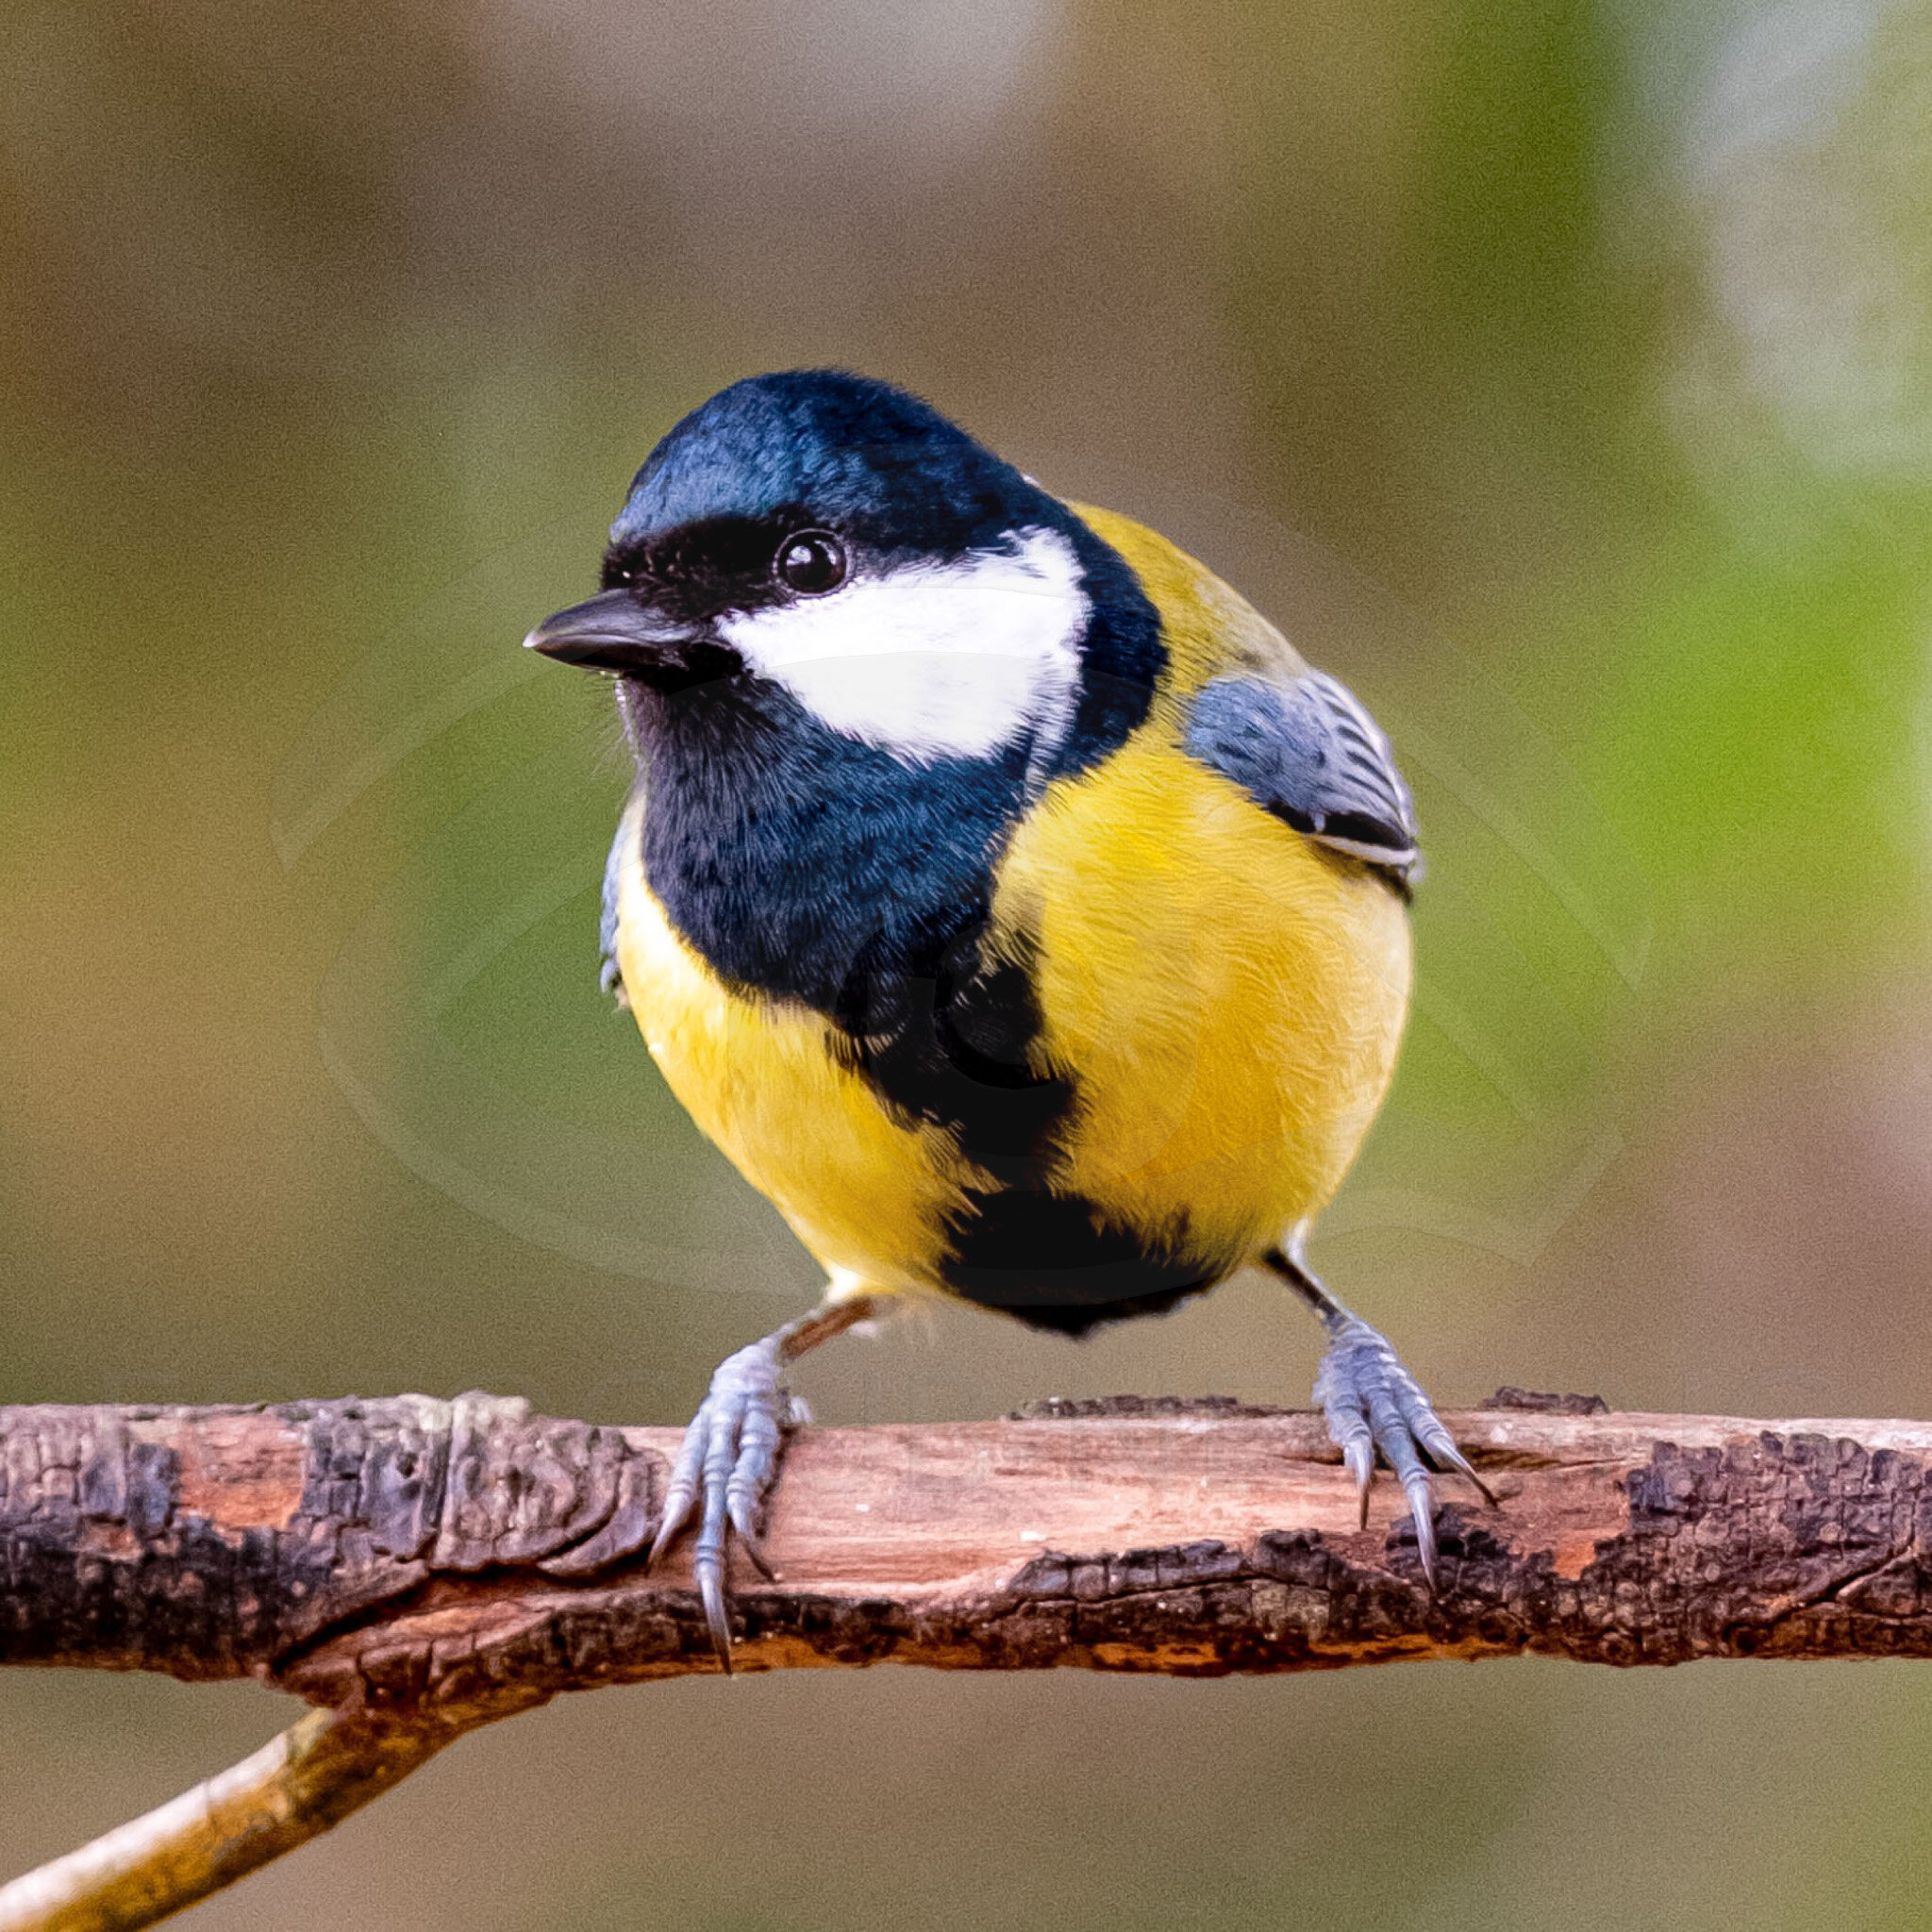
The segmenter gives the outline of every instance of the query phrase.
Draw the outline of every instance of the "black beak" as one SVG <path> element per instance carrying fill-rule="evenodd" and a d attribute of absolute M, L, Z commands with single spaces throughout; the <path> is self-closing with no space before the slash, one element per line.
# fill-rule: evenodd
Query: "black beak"
<path fill-rule="evenodd" d="M 653 611 L 627 590 L 608 591 L 548 617 L 526 635 L 524 645 L 559 662 L 658 681 L 688 672 L 710 641 L 688 624 L 678 624 Z"/>

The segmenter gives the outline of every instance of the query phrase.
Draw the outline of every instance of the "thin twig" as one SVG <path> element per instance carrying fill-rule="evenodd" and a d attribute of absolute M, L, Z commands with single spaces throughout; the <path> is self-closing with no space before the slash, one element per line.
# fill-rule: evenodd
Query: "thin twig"
<path fill-rule="evenodd" d="M 0 1888 L 0 1932 L 130 1932 L 152 1925 L 318 1836 L 398 1783 L 461 1733 L 450 1727 L 317 1709 L 247 1758 L 144 1815 Z"/>

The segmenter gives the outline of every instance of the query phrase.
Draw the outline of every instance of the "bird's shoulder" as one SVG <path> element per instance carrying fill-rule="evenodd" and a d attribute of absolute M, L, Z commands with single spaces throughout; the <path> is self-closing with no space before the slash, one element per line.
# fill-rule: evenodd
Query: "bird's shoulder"
<path fill-rule="evenodd" d="M 1405 892 L 1421 873 L 1414 801 L 1386 735 L 1364 705 L 1339 679 L 1309 665 L 1286 637 L 1219 576 L 1158 533 L 1124 517 L 1082 506 L 1078 512 L 1128 561 L 1159 614 L 1169 660 L 1159 696 L 1184 752 L 1244 789 L 1256 802 L 1319 844 L 1365 861 Z"/>
<path fill-rule="evenodd" d="M 1107 543 L 1125 560 L 1158 616 L 1166 660 L 1159 694 L 1169 701 L 1186 703 L 1212 679 L 1227 675 L 1251 675 L 1287 686 L 1309 668 L 1286 636 L 1228 583 L 1160 533 L 1120 513 L 1082 504 L 1070 507 Z"/>

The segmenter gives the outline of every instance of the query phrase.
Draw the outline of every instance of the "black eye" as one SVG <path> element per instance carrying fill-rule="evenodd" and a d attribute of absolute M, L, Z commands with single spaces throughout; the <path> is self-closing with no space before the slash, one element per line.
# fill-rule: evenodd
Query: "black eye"
<path fill-rule="evenodd" d="M 844 580 L 847 571 L 845 552 L 838 538 L 824 530 L 806 530 L 790 535 L 778 549 L 774 564 L 774 573 L 785 585 L 799 594 L 820 595 L 837 589 Z"/>

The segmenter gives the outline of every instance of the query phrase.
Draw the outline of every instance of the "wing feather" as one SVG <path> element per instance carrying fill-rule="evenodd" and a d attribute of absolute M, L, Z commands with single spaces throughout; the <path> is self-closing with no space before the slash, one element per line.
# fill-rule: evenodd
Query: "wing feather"
<path fill-rule="evenodd" d="M 618 924 L 622 869 L 628 852 L 634 847 L 638 832 L 635 815 L 627 808 L 623 816 L 604 869 L 600 925 L 600 987 L 623 1008 L 629 1004 L 618 954 Z"/>
<path fill-rule="evenodd" d="M 1308 669 L 1286 684 L 1250 675 L 1217 677 L 1204 687 L 1192 705 L 1184 743 L 1187 753 L 1245 788 L 1257 802 L 1317 842 L 1347 853 L 1383 871 L 1405 891 L 1419 876 L 1421 865 L 1413 801 L 1386 737 L 1358 700 L 1337 679 Z"/>

